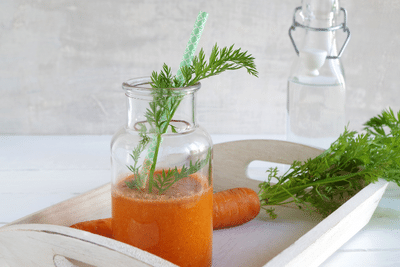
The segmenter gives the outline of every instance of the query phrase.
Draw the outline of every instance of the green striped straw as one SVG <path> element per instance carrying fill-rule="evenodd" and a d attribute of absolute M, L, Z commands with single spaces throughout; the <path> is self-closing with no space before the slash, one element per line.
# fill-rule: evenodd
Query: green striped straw
<path fill-rule="evenodd" d="M 177 79 L 183 82 L 183 76 L 181 70 L 182 67 L 191 65 L 197 46 L 205 26 L 206 21 L 208 17 L 208 13 L 200 11 L 197 18 L 192 31 L 184 53 L 178 70 L 176 75 Z"/>
<path fill-rule="evenodd" d="M 182 66 L 190 66 L 192 62 L 198 43 L 204 29 L 205 24 L 208 16 L 208 13 L 200 11 L 198 15 L 185 50 L 176 76 L 183 84 L 184 79 L 181 70 Z M 154 137 L 150 142 L 148 148 L 147 155 L 145 159 L 140 172 L 142 175 L 145 174 L 148 176 L 150 171 L 151 165 L 153 164 L 152 160 L 154 157 L 155 150 L 157 145 L 157 138 Z"/>

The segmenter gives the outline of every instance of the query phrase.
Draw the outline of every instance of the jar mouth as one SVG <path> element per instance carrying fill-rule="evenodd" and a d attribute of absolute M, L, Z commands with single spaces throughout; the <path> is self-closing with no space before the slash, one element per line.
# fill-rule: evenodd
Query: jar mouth
<path fill-rule="evenodd" d="M 130 79 L 125 82 L 122 84 L 122 88 L 126 91 L 127 94 L 131 93 L 135 93 L 150 94 L 156 88 L 154 88 L 150 85 L 151 81 L 151 77 L 143 77 L 139 78 L 136 78 Z M 201 83 L 199 82 L 195 84 L 190 86 L 185 87 L 173 88 L 166 88 L 164 89 L 169 89 L 180 93 L 181 94 L 191 94 L 200 89 L 201 87 Z"/>
<path fill-rule="evenodd" d="M 171 125 L 174 126 L 175 132 L 168 131 L 162 135 L 169 135 L 184 134 L 193 131 L 194 129 L 193 125 L 189 122 L 185 120 L 179 119 L 172 119 L 170 122 Z M 148 129 L 152 128 L 151 127 L 146 119 L 141 121 L 137 121 L 133 126 L 134 130 L 139 132 L 140 130 L 141 125 L 147 126 L 145 127 Z"/>

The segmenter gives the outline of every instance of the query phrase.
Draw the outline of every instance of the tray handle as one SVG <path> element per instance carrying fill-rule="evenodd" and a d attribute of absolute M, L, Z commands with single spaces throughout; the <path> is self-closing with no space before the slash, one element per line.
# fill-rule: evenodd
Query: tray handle
<path fill-rule="evenodd" d="M 236 187 L 249 187 L 257 192 L 260 181 L 257 181 L 249 178 L 246 173 L 248 166 L 252 161 L 257 160 L 285 164 L 291 164 L 294 160 L 303 161 L 318 156 L 324 150 L 292 142 L 275 140 L 242 140 L 237 141 L 222 143 L 214 145 L 213 169 L 213 181 L 214 191 L 220 191 Z"/>
<path fill-rule="evenodd" d="M 77 266 L 82 267 L 94 266 L 98 267 L 121 266 L 137 266 L 141 267 L 156 266 L 177 267 L 177 266 L 163 259 L 152 254 L 129 245 L 104 237 L 74 229 L 57 225 L 39 224 L 20 224 L 18 225 L 13 225 L 0 229 L 0 254 L 10 267 L 30 266 L 33 267 L 73 267 Z"/>

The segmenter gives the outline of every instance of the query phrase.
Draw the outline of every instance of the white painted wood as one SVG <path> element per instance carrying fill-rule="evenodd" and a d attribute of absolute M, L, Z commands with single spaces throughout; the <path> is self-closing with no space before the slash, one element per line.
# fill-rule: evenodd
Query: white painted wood
<path fill-rule="evenodd" d="M 324 262 L 324 263 L 319 266 L 323 267 L 386 267 L 398 267 L 400 262 L 400 250 L 396 249 L 382 250 L 365 250 L 361 249 L 352 251 L 342 250 L 338 251 Z"/>
<path fill-rule="evenodd" d="M 14 225 L 0 229 L 0 250 L 5 260 L 10 267 L 19 267 L 24 266 L 37 267 L 52 267 L 57 266 L 54 262 L 54 257 L 59 255 L 99 267 L 120 266 L 177 266 L 156 256 L 136 248 L 114 240 L 70 228 L 43 224 L 31 224 L 27 225 Z"/>
<path fill-rule="evenodd" d="M 321 218 L 316 217 L 312 217 L 308 214 L 293 208 L 281 208 L 277 209 L 279 216 L 276 220 L 269 219 L 266 214 L 262 212 L 257 218 L 243 225 L 233 228 L 214 231 L 213 236 L 213 267 L 238 267 L 242 266 L 257 267 L 263 266 L 270 261 L 285 249 L 293 244 L 295 241 L 314 227 L 320 222 Z"/>
<path fill-rule="evenodd" d="M 214 231 L 214 243 L 213 266 L 292 266 L 315 266 L 327 258 L 366 223 L 373 212 L 386 185 L 384 182 L 367 187 L 325 220 L 309 215 L 291 207 L 282 207 L 278 208 L 279 216 L 277 220 L 269 220 L 265 214 L 261 214 L 254 220 L 244 225 L 230 229 Z M 80 221 L 110 216 L 110 184 L 96 189 L 20 219 L 0 229 L 0 260 L 17 264 L 12 266 L 36 266 L 34 265 L 18 265 L 23 260 L 15 247 L 21 246 L 26 238 L 33 242 L 38 242 L 44 246 L 51 247 L 56 245 L 62 255 L 78 260 L 88 260 L 88 264 L 102 264 L 91 257 L 85 259 L 85 255 L 89 250 L 91 254 L 102 253 L 102 249 L 97 250 L 96 246 L 103 248 L 104 242 L 114 247 L 117 241 L 91 235 L 81 231 L 64 227 Z M 229 187 L 246 186 L 256 189 L 259 182 L 245 178 L 247 165 L 255 159 L 285 163 L 289 163 L 295 159 L 302 160 L 319 154 L 320 150 L 296 144 L 281 141 L 259 140 L 247 140 L 238 142 L 223 143 L 215 146 L 214 163 L 214 182 L 216 190 L 222 190 Z M 353 225 L 350 232 L 341 232 L 343 225 Z M 40 254 L 30 252 L 24 256 L 29 259 Z M 113 254 L 106 257 L 111 259 L 116 255 L 120 255 L 122 251 L 118 250 Z M 54 243 L 49 232 L 61 239 Z M 80 249 L 79 254 L 74 246 L 77 237 Z M 315 257 L 316 251 L 321 252 L 319 257 Z M 12 259 L 4 255 L 16 255 Z M 85 247 L 90 241 L 90 249 Z"/>
<path fill-rule="evenodd" d="M 41 194 L 57 194 L 62 193 L 81 194 L 101 185 L 108 183 L 111 179 L 111 170 L 84 170 L 34 170 L 12 171 L 0 171 L 0 194 L 28 194 L 32 193 Z"/>
<path fill-rule="evenodd" d="M 239 141 L 227 142 L 215 145 L 214 150 L 213 166 L 214 170 L 214 190 L 219 191 L 234 187 L 246 186 L 258 192 L 258 181 L 243 178 L 247 177 L 246 172 L 249 163 L 255 160 L 259 160 L 278 163 L 290 164 L 295 160 L 305 160 L 311 157 L 314 157 L 320 154 L 322 150 L 299 144 L 284 141 L 270 140 L 241 140 Z"/>
<path fill-rule="evenodd" d="M 298 240 L 290 230 L 284 232 L 292 237 L 291 242 L 280 247 L 289 247 L 276 257 L 272 258 L 273 254 L 265 251 L 258 258 L 271 259 L 266 266 L 318 266 L 363 227 L 369 220 L 387 186 L 387 182 L 381 182 L 366 188 L 330 216 L 307 233 L 307 226 L 302 222 L 302 226 L 289 228 L 303 236 Z M 217 191 L 226 189 L 234 183 L 234 187 L 247 186 L 257 190 L 258 181 L 246 180 L 244 171 L 249 163 L 254 159 L 283 163 L 290 163 L 294 160 L 303 160 L 320 154 L 320 150 L 291 143 L 266 140 L 247 140 L 220 144 L 215 147 L 214 165 L 215 175 L 214 185 Z M 225 258 L 231 262 L 229 266 L 242 266 L 237 263 L 243 260 L 243 255 L 237 247 L 236 250 L 230 252 Z M 266 236 L 267 230 L 259 231 L 255 227 L 247 236 L 252 234 L 257 241 Z M 280 234 L 265 238 L 271 240 L 283 240 L 286 236 Z M 224 246 L 232 243 L 224 234 Z M 269 240 L 262 240 L 265 242 L 255 242 L 259 244 L 265 244 Z M 256 258 L 252 250 L 252 259 Z M 215 236 L 218 240 L 218 230 Z M 272 228 L 274 232 L 280 230 Z M 296 241 L 296 243 L 290 246 L 289 245 Z"/>
<path fill-rule="evenodd" d="M 106 170 L 110 169 L 110 152 L 109 148 L 111 140 L 111 135 L 105 135 L 103 136 L 0 136 L 0 163 L 6 162 L 8 164 L 0 164 L 0 171 L 7 170 L 76 170 L 80 169 L 99 170 Z"/>
<path fill-rule="evenodd" d="M 88 220 L 109 217 L 111 216 L 111 193 L 110 195 L 111 186 L 109 183 L 94 190 L 57 204 L 43 210 L 27 216 L 13 222 L 10 224 L 52 224 L 56 225 L 69 226 L 78 222 Z"/>
<path fill-rule="evenodd" d="M 111 174 L 109 170 L 25 170 L 23 171 L 0 171 L 0 200 L 1 222 L 11 222 L 27 215 L 35 212 L 79 195 L 109 182 Z"/>
<path fill-rule="evenodd" d="M 214 144 L 224 143 L 229 142 L 245 140 L 286 140 L 286 135 L 281 135 L 261 134 L 249 134 L 245 135 L 225 134 L 212 134 L 211 136 Z"/>
<path fill-rule="evenodd" d="M 0 194 L 0 207 L 2 222 L 8 223 L 19 219 L 23 217 L 27 216 L 27 214 L 32 214 L 38 211 L 52 206 L 77 196 L 76 194 L 66 193 L 48 194 L 42 193 L 44 194 Z"/>
<path fill-rule="evenodd" d="M 369 185 L 348 201 L 306 234 L 299 239 L 281 254 L 268 263 L 265 267 L 280 266 L 294 267 L 297 266 L 318 266 L 322 263 L 339 248 L 367 224 L 380 200 L 387 186 L 387 182 L 381 181 L 377 183 Z"/>

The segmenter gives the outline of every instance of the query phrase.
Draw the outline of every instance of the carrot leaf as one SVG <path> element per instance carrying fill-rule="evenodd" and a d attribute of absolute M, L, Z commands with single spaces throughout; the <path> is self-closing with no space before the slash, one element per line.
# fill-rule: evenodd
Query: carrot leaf
<path fill-rule="evenodd" d="M 159 192 L 163 192 L 179 179 L 186 172 L 191 173 L 199 167 L 198 164 L 206 164 L 201 160 L 188 167 L 183 166 L 178 173 L 178 167 L 166 171 L 161 175 L 154 176 L 158 157 L 158 152 L 162 142 L 162 136 L 170 131 L 172 133 L 177 133 L 179 129 L 171 123 L 176 111 L 185 95 L 179 90 L 175 90 L 172 88 L 185 87 L 195 85 L 201 80 L 217 75 L 228 70 L 234 70 L 245 68 L 249 74 L 257 77 L 258 75 L 254 61 L 254 57 L 246 51 L 244 52 L 240 49 L 234 49 L 234 45 L 220 49 L 216 43 L 207 62 L 203 48 L 198 55 L 194 57 L 190 65 L 181 68 L 183 80 L 177 78 L 177 76 L 172 74 L 171 68 L 164 63 L 161 72 L 153 71 L 151 77 L 152 95 L 152 99 L 145 113 L 146 123 L 149 127 L 147 133 L 151 135 L 151 140 L 145 139 L 142 135 L 142 140 L 139 144 L 132 152 L 131 157 L 134 161 L 134 165 L 127 165 L 128 169 L 132 172 L 135 178 L 135 182 L 131 181 L 126 183 L 130 188 L 142 188 L 148 184 L 148 190 L 151 194 L 153 186 L 158 188 Z M 144 168 L 138 164 L 140 155 L 143 150 L 146 146 L 150 148 L 144 162 L 150 164 L 150 168 Z"/>
<path fill-rule="evenodd" d="M 299 208 L 318 213 L 325 217 L 329 215 L 368 184 L 377 182 L 379 178 L 394 182 L 400 186 L 400 110 L 396 115 L 390 108 L 365 123 L 365 133 L 359 133 L 345 129 L 338 139 L 325 151 L 317 157 L 301 162 L 294 162 L 283 176 L 279 176 L 276 170 L 269 170 L 268 180 L 259 184 L 260 191 L 259 195 L 262 206 L 273 219 L 277 216 L 269 207 L 294 202 Z M 278 183 L 274 184 L 271 183 L 272 178 L 278 179 Z"/>
<path fill-rule="evenodd" d="M 201 160 L 197 160 L 194 164 L 191 160 L 188 167 L 184 165 L 180 170 L 176 167 L 172 169 L 166 170 L 168 171 L 162 170 L 161 174 L 157 174 L 153 182 L 154 187 L 158 189 L 158 193 L 161 194 L 171 187 L 173 184 L 186 177 L 197 172 L 207 165 L 211 156 L 211 148 L 207 154 L 206 158 Z"/>

